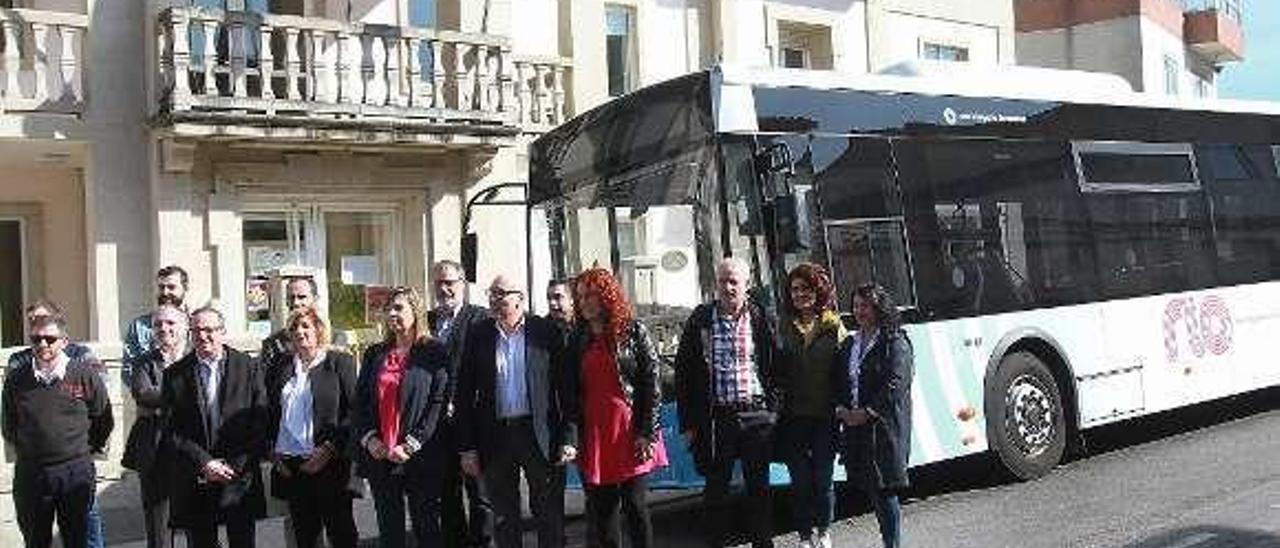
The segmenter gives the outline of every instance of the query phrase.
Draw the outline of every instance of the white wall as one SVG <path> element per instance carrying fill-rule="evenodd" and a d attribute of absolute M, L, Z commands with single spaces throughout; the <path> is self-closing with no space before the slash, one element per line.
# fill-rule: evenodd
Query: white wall
<path fill-rule="evenodd" d="M 779 45 L 778 32 L 778 21 L 785 21 L 824 26 L 830 29 L 834 71 L 849 73 L 861 73 L 867 71 L 866 3 L 860 1 L 816 0 L 806 2 L 766 1 L 764 8 L 765 19 L 763 23 L 767 38 L 764 44 L 764 55 L 774 64 L 780 65 L 778 58 Z"/>
<path fill-rule="evenodd" d="M 926 15 L 889 11 L 879 16 L 879 25 L 874 32 L 873 69 L 877 70 L 899 62 L 921 58 L 923 43 L 928 42 L 969 49 L 969 62 L 974 64 L 993 65 L 1003 62 L 1008 53 L 1003 51 L 1000 28 L 990 24 L 970 23 L 941 19 Z"/>

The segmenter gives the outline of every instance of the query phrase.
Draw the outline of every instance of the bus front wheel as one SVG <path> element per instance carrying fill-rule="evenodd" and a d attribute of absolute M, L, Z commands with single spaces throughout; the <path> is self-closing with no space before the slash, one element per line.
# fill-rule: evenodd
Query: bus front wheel
<path fill-rule="evenodd" d="M 1000 460 L 1013 476 L 1022 480 L 1034 479 L 1044 475 L 1061 461 L 1066 445 L 1066 430 L 1061 393 L 1050 370 L 1040 358 L 1029 352 L 1021 351 L 1011 353 L 1002 359 L 986 398 L 989 435 L 992 445 Z"/>

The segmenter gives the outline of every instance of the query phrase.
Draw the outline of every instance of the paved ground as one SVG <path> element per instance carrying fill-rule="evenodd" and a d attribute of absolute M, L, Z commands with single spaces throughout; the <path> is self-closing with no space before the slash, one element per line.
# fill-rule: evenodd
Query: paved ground
<path fill-rule="evenodd" d="M 1089 435 L 1089 453 L 1035 482 L 1019 483 L 1008 480 L 989 457 L 970 458 L 912 471 L 915 485 L 907 498 L 905 517 L 909 546 L 923 548 L 1057 547 L 1197 548 L 1280 547 L 1280 390 L 1273 390 L 1103 429 Z M 702 524 L 695 493 L 665 492 L 651 496 L 659 547 L 697 547 Z M 840 522 L 833 528 L 837 547 L 874 547 L 880 544 L 865 502 L 843 496 L 839 511 Z M 571 492 L 568 502 L 570 545 L 582 545 L 581 495 Z M 259 529 L 259 547 L 283 546 L 282 518 L 264 521 Z M 780 545 L 793 545 L 794 537 L 786 532 L 786 491 L 778 491 L 774 523 Z M 357 511 L 364 544 L 373 546 L 376 529 L 370 502 L 359 503 Z M 137 515 L 115 515 L 108 511 L 108 527 L 115 531 L 137 531 Z M 136 532 L 132 538 L 111 537 L 115 547 L 143 548 Z"/>

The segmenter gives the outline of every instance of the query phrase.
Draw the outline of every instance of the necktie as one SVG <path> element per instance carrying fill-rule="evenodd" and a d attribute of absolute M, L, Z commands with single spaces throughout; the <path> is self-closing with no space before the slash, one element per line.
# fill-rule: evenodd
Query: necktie
<path fill-rule="evenodd" d="M 211 435 L 219 423 L 218 386 L 219 381 L 218 376 L 218 367 L 216 363 L 203 363 L 204 383 L 204 398 L 206 409 L 206 415 L 209 421 Z"/>

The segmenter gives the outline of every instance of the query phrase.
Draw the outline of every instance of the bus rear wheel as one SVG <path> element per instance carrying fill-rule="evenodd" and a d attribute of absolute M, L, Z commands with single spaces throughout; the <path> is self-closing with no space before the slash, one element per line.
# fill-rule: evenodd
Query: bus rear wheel
<path fill-rule="evenodd" d="M 1046 364 L 1034 354 L 1024 351 L 1011 353 L 1003 358 L 986 395 L 989 438 L 998 457 L 1011 474 L 1022 481 L 1042 477 L 1061 461 L 1066 447 L 1066 432 L 1063 403 L 1059 388 Z"/>

